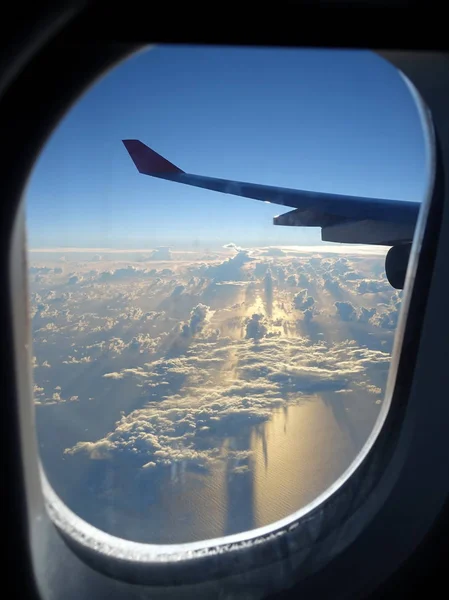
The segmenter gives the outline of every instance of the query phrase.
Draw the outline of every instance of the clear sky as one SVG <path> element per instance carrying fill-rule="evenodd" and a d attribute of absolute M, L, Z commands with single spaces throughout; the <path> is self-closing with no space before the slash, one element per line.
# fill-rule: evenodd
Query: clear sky
<path fill-rule="evenodd" d="M 65 117 L 44 148 L 29 183 L 26 195 L 30 247 L 82 247 L 149 248 L 159 245 L 209 246 L 229 242 L 247 245 L 319 244 L 321 231 L 272 226 L 272 217 L 282 212 L 282 207 L 159 180 L 138 173 L 120 140 L 138 138 L 187 172 L 286 187 L 407 200 L 423 200 L 427 170 L 423 136 L 415 105 L 396 69 L 369 51 L 356 51 L 170 46 L 157 46 L 133 56 L 107 74 L 84 95 Z"/>

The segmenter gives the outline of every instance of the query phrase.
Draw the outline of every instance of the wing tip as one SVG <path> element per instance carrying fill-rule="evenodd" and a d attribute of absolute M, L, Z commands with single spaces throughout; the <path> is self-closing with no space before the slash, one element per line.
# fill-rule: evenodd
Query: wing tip
<path fill-rule="evenodd" d="M 123 139 L 122 142 L 128 152 L 136 167 L 140 173 L 154 176 L 169 175 L 184 173 L 181 169 L 147 146 L 139 140 L 135 139 Z"/>

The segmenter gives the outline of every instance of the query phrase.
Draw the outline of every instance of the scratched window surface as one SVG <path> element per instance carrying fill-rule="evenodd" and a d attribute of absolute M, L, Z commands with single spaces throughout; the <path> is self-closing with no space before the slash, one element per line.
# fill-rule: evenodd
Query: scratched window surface
<path fill-rule="evenodd" d="M 391 286 L 384 271 L 387 250 L 379 222 L 389 223 L 388 207 L 346 242 L 323 241 L 319 223 L 344 228 L 323 231 L 323 240 L 344 236 L 350 216 L 333 212 L 332 201 L 310 200 L 303 212 L 299 195 L 292 205 L 284 188 L 374 199 L 418 203 L 424 198 L 428 170 L 422 126 L 410 91 L 396 70 L 368 51 L 249 49 L 158 46 L 130 58 L 94 86 L 67 115 L 41 154 L 26 193 L 34 387 L 39 453 L 50 484 L 71 510 L 96 527 L 125 539 L 153 543 L 180 543 L 219 537 L 268 525 L 305 507 L 338 479 L 357 457 L 373 428 L 382 406 L 403 292 Z M 412 208 L 396 211 L 392 227 L 410 230 Z M 290 226 L 274 225 L 273 218 L 297 209 Z M 223 194 L 202 176 L 231 181 Z M 150 148 L 136 158 L 135 147 L 121 140 L 138 140 Z M 263 186 L 242 190 L 237 181 Z"/>

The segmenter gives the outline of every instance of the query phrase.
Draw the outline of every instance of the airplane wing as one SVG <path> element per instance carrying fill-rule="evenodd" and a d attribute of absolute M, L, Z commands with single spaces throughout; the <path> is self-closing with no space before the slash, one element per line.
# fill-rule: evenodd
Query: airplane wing
<path fill-rule="evenodd" d="M 140 173 L 166 180 L 215 191 L 258 200 L 292 208 L 292 210 L 274 218 L 274 224 L 279 225 L 308 227 L 321 227 L 323 241 L 394 246 L 412 241 L 421 203 L 386 199 L 379 199 L 285 188 L 223 179 L 186 173 L 138 140 L 127 139 L 122 141 Z"/>

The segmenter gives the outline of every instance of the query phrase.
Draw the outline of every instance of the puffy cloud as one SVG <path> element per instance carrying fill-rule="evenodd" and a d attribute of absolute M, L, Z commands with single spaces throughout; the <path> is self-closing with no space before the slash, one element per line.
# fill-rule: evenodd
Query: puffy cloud
<path fill-rule="evenodd" d="M 200 332 L 203 328 L 208 319 L 210 310 L 209 307 L 203 304 L 198 304 L 191 312 L 189 323 L 184 325 L 182 331 L 182 335 L 185 337 L 190 337 Z"/>
<path fill-rule="evenodd" d="M 162 261 L 167 260 L 171 260 L 172 258 L 171 251 L 169 247 L 166 247 L 162 246 L 160 247 L 159 247 L 153 251 L 150 257 L 151 260 L 158 260 Z"/>
<path fill-rule="evenodd" d="M 396 291 L 391 297 L 389 305 L 379 306 L 379 309 L 376 314 L 372 319 L 373 324 L 385 329 L 394 330 L 398 323 L 402 300 L 402 291 Z"/>
<path fill-rule="evenodd" d="M 373 385 L 367 385 L 366 388 L 370 393 L 378 395 L 382 393 L 382 389 L 380 387 Z"/>
<path fill-rule="evenodd" d="M 30 266 L 28 270 L 30 274 L 42 274 L 46 275 L 51 274 L 55 274 L 57 275 L 62 274 L 63 270 L 59 267 L 55 267 L 53 268 L 45 266 L 40 267 L 36 266 Z"/>
<path fill-rule="evenodd" d="M 228 249 L 232 249 L 236 251 L 237 252 L 243 251 L 243 248 L 239 246 L 234 243 L 231 242 L 224 245 L 223 248 Z"/>
<path fill-rule="evenodd" d="M 107 373 L 103 375 L 104 378 L 117 379 L 123 379 L 124 375 L 124 372 L 118 373 L 120 372 L 110 372 L 112 373 Z"/>
<path fill-rule="evenodd" d="M 92 362 L 92 358 L 89 356 L 85 356 L 79 357 L 69 356 L 67 360 L 62 361 L 64 365 L 65 364 L 77 364 L 88 363 Z"/>
<path fill-rule="evenodd" d="M 308 295 L 308 292 L 305 288 L 298 293 L 294 297 L 294 305 L 297 310 L 305 311 L 312 308 L 315 303 L 315 299 L 311 296 Z"/>
<path fill-rule="evenodd" d="M 363 340 L 377 348 L 390 339 L 402 298 L 393 292 L 382 294 L 383 304 L 356 294 L 357 282 L 346 285 L 345 278 L 356 262 L 315 257 L 312 265 L 304 254 L 266 255 L 270 248 L 250 251 L 232 246 L 233 253 L 216 252 L 206 260 L 202 253 L 176 261 L 172 258 L 171 269 L 146 271 L 142 262 L 137 266 L 127 257 L 94 265 L 68 264 L 65 271 L 83 279 L 83 285 L 67 287 L 67 276 L 57 278 L 55 273 L 43 274 L 43 281 L 33 284 L 33 348 L 39 363 L 52 369 L 35 368 L 35 397 L 40 411 L 57 411 L 80 424 L 79 435 L 64 443 L 68 446 L 61 472 L 71 473 L 72 464 L 86 467 L 86 459 L 107 460 L 136 470 L 148 481 L 166 466 L 186 465 L 189 469 L 207 469 L 221 461 L 240 478 L 250 467 L 248 450 L 233 449 L 228 441 L 270 419 L 277 408 L 318 398 L 333 410 L 335 400 L 356 397 L 359 406 L 373 406 L 381 397 L 389 363 L 389 353 L 364 347 Z M 349 328 L 335 320 L 333 302 L 338 298 L 346 308 L 334 309 L 355 322 Z M 370 264 L 360 261 L 356 267 L 364 281 L 373 277 Z M 338 326 L 360 340 L 339 344 Z M 341 294 L 334 299 L 322 290 L 329 281 Z M 303 314 L 291 310 L 294 304 Z M 83 419 L 87 419 L 86 434 Z"/>
<path fill-rule="evenodd" d="M 359 321 L 364 323 L 368 323 L 376 313 L 376 308 L 366 309 L 368 308 L 362 307 L 361 306 L 360 313 L 358 319 Z"/>
<path fill-rule="evenodd" d="M 403 290 L 396 290 L 392 296 L 391 299 L 391 304 L 395 306 L 398 311 L 402 302 L 403 294 Z"/>
<path fill-rule="evenodd" d="M 385 329 L 394 330 L 397 326 L 399 315 L 399 310 L 392 310 L 383 312 L 379 314 L 376 320 L 376 324 Z"/>
<path fill-rule="evenodd" d="M 113 337 L 103 343 L 103 354 L 106 356 L 111 355 L 109 356 L 119 355 L 123 353 L 127 349 L 129 345 L 125 341 L 117 337 Z"/>
<path fill-rule="evenodd" d="M 192 340 L 199 335 L 204 335 L 204 330 L 211 317 L 215 313 L 207 305 L 200 303 L 191 310 L 189 320 L 185 322 L 178 323 L 174 328 L 171 333 L 167 335 L 163 345 L 167 350 L 170 356 L 178 355 L 187 351 Z M 207 333 L 213 337 L 219 336 L 218 330 Z"/>
<path fill-rule="evenodd" d="M 246 338 L 258 340 L 264 337 L 267 333 L 267 328 L 263 320 L 263 315 L 259 314 L 253 314 L 251 318 L 247 320 L 246 329 Z"/>
<path fill-rule="evenodd" d="M 144 269 L 140 269 L 131 265 L 123 268 L 118 268 L 114 270 L 106 271 L 102 272 L 99 277 L 100 281 L 121 280 L 126 279 L 134 277 L 143 277 L 147 275 L 147 273 Z"/>
<path fill-rule="evenodd" d="M 239 250 L 234 256 L 229 258 L 217 265 L 207 265 L 204 271 L 204 275 L 211 279 L 218 281 L 239 281 L 247 279 L 247 275 L 242 271 L 245 264 L 253 260 L 248 251 L 244 250 Z"/>
<path fill-rule="evenodd" d="M 338 279 L 334 279 L 330 276 L 326 278 L 325 277 L 324 288 L 325 289 L 332 294 L 338 294 L 341 289 L 340 281 Z"/>
<path fill-rule="evenodd" d="M 237 475 L 242 474 L 244 474 L 250 471 L 250 469 L 249 465 L 245 464 L 241 465 L 237 465 L 233 466 L 232 471 L 232 473 Z"/>
<path fill-rule="evenodd" d="M 347 282 L 348 281 L 363 279 L 363 275 L 361 273 L 354 271 L 350 271 L 344 274 L 344 278 Z"/>
<path fill-rule="evenodd" d="M 257 349 L 251 340 L 233 340 L 227 339 L 194 341 L 189 354 L 172 359 L 158 359 L 137 370 L 145 389 L 153 394 L 147 405 L 121 417 L 113 431 L 97 441 L 81 441 L 67 450 L 67 454 L 85 453 L 93 459 L 108 459 L 118 454 L 126 454 L 142 468 L 150 469 L 183 461 L 188 465 L 207 469 L 217 461 L 235 461 L 234 466 L 240 474 L 245 470 L 243 462 L 251 454 L 251 450 L 234 450 L 223 444 L 230 435 L 235 435 L 250 424 L 257 424 L 269 419 L 274 408 L 290 402 L 300 402 L 316 394 L 324 394 L 349 392 L 352 385 L 357 386 L 359 396 L 363 391 L 368 395 L 381 393 L 380 387 L 371 381 L 369 374 L 377 371 L 386 373 L 389 365 L 389 354 L 364 348 L 351 341 L 338 344 L 312 343 L 304 338 L 265 338 L 259 338 Z M 261 323 L 256 317 L 252 323 Z M 216 378 L 219 371 L 223 377 Z"/>
<path fill-rule="evenodd" d="M 362 294 L 383 292 L 389 288 L 389 284 L 384 280 L 367 280 L 365 279 L 359 283 L 357 287 L 357 291 Z"/>
<path fill-rule="evenodd" d="M 340 257 L 332 263 L 332 261 L 329 266 L 332 265 L 332 269 L 334 273 L 334 274 L 338 274 L 343 276 L 348 271 L 349 265 L 348 259 L 344 257 Z"/>
<path fill-rule="evenodd" d="M 354 306 L 349 302 L 346 301 L 342 302 L 338 301 L 334 303 L 338 316 L 344 321 L 352 321 L 356 320 L 357 316 L 356 310 Z"/>

